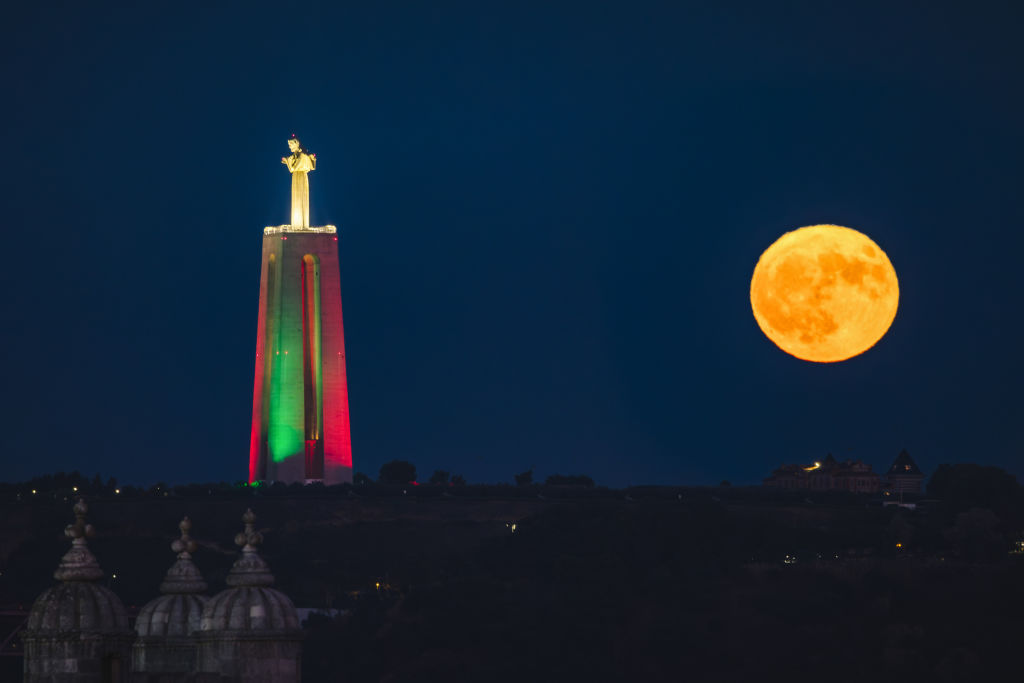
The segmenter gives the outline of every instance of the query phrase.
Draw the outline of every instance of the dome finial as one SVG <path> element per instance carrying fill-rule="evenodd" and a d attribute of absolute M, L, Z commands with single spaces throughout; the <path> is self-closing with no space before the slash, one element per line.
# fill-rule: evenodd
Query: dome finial
<path fill-rule="evenodd" d="M 66 536 L 76 540 L 95 536 L 95 531 L 93 527 L 85 522 L 85 516 L 88 511 L 88 507 L 83 497 L 79 498 L 73 508 L 76 519 L 75 524 L 66 526 L 65 531 Z"/>
<path fill-rule="evenodd" d="M 61 581 L 93 581 L 103 577 L 103 572 L 96 559 L 87 547 L 86 538 L 94 536 L 95 531 L 92 525 L 86 523 L 85 518 L 88 508 L 83 498 L 79 498 L 73 508 L 76 519 L 75 523 L 67 525 L 65 529 L 65 536 L 72 539 L 72 547 L 63 557 L 54 577 Z"/>
<path fill-rule="evenodd" d="M 197 543 L 187 534 L 191 528 L 191 520 L 186 515 L 178 525 L 181 533 L 180 538 L 173 541 L 170 548 L 178 554 L 176 562 L 168 571 L 160 587 L 161 594 L 177 594 L 204 593 L 208 587 L 197 567 L 192 561 L 191 556 L 197 549 Z"/>
<path fill-rule="evenodd" d="M 262 544 L 263 539 L 261 534 L 255 530 L 254 524 L 256 517 L 250 507 L 242 517 L 245 527 L 244 531 L 236 535 L 235 540 L 236 545 L 241 546 L 244 552 L 255 552 L 257 546 Z"/>
<path fill-rule="evenodd" d="M 180 538 L 172 542 L 171 547 L 174 552 L 178 553 L 179 559 L 187 559 L 191 556 L 190 554 L 195 552 L 198 546 L 188 533 L 192 525 L 189 517 L 186 515 L 178 525 L 181 532 Z"/>
<path fill-rule="evenodd" d="M 242 548 L 242 555 L 234 564 L 225 580 L 229 586 L 269 586 L 274 582 L 274 578 L 266 563 L 258 554 L 257 547 L 263 540 L 262 534 L 255 530 L 255 515 L 251 509 L 247 509 L 241 520 L 245 523 L 244 531 L 236 535 L 235 543 Z"/>

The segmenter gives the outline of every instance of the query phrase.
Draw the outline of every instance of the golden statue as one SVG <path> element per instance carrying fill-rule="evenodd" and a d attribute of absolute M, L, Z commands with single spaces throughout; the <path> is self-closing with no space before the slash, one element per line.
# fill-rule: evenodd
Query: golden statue
<path fill-rule="evenodd" d="M 302 146 L 299 140 L 293 135 L 288 141 L 288 146 L 292 154 L 287 157 L 282 157 L 281 162 L 286 165 L 292 176 L 291 201 L 291 228 L 309 228 L 309 189 L 307 173 L 316 168 L 316 155 L 308 153 Z"/>

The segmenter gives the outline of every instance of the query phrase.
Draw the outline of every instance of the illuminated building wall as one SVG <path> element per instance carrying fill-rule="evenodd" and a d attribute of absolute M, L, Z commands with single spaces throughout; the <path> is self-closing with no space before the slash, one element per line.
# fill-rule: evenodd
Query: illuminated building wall
<path fill-rule="evenodd" d="M 249 467 L 249 481 L 264 480 L 288 483 L 321 480 L 327 485 L 352 481 L 352 463 L 338 253 L 338 241 L 334 227 L 295 229 L 284 226 L 264 230 Z"/>

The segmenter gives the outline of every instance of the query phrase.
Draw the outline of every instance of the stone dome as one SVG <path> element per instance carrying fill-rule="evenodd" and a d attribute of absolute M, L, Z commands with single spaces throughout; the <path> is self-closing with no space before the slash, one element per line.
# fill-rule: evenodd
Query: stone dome
<path fill-rule="evenodd" d="M 262 543 L 262 537 L 254 528 L 255 517 L 250 509 L 243 517 L 245 531 L 236 535 L 235 543 L 242 547 L 242 556 L 235 562 L 226 579 L 226 583 L 231 587 L 217 594 L 208 601 L 203 611 L 200 630 L 205 634 L 221 631 L 295 631 L 300 628 L 297 613 L 291 599 L 281 592 L 270 587 L 275 580 L 269 568 L 255 548 Z"/>
<path fill-rule="evenodd" d="M 235 537 L 235 543 L 243 548 L 240 556 L 225 579 L 229 588 L 212 597 L 204 607 L 198 634 L 197 671 L 211 680 L 245 681 L 249 683 L 301 683 L 301 646 L 303 635 L 293 603 L 286 595 L 270 587 L 275 580 L 267 565 L 257 552 L 256 546 L 262 542 L 262 536 L 254 528 L 255 515 L 248 509 L 243 517 L 246 529 Z"/>
<path fill-rule="evenodd" d="M 300 628 L 297 613 L 293 603 L 285 594 L 272 588 L 260 586 L 241 586 L 227 589 L 216 595 L 207 602 L 202 617 L 201 628 L 202 632 L 219 631 L 269 631 L 296 630 Z"/>
<path fill-rule="evenodd" d="M 135 629 L 138 636 L 171 637 L 186 637 L 199 630 L 201 613 L 209 597 L 201 594 L 206 591 L 207 585 L 191 558 L 191 554 L 197 549 L 197 545 L 188 533 L 191 528 L 191 521 L 186 516 L 179 524 L 181 536 L 171 544 L 172 551 L 178 553 L 176 561 L 168 571 L 160 587 L 162 595 L 143 606 L 136 619 Z"/>
<path fill-rule="evenodd" d="M 86 538 L 94 535 L 94 528 L 84 520 L 89 507 L 80 498 L 73 508 L 76 518 L 76 523 L 65 528 L 65 535 L 72 540 L 72 546 L 62 558 L 53 578 L 61 582 L 48 589 L 37 598 L 30 612 L 26 627 L 28 633 L 72 631 L 103 633 L 123 632 L 128 629 L 126 612 L 120 600 L 112 591 L 94 583 L 105 576 L 98 562 L 87 546 Z"/>
<path fill-rule="evenodd" d="M 121 633 L 129 629 L 125 610 L 120 600 L 111 590 L 91 582 L 79 581 L 68 581 L 49 588 L 37 598 L 31 609 L 26 626 L 28 632 L 37 634 L 75 631 L 91 633 Z"/>
<path fill-rule="evenodd" d="M 100 673 L 120 672 L 121 663 L 127 664 L 133 637 L 123 605 L 112 591 L 95 583 L 105 575 L 87 546 L 86 538 L 94 534 L 93 527 L 84 521 L 88 507 L 81 498 L 74 507 L 76 523 L 65 528 L 65 535 L 72 539 L 72 544 L 53 575 L 60 583 L 41 593 L 31 608 L 25 629 L 20 634 L 24 649 L 23 682 L 28 683 L 51 683 L 58 680 L 70 683 L 83 683 L 100 680 Z"/>
<path fill-rule="evenodd" d="M 140 610 L 135 623 L 135 631 L 140 636 L 152 636 L 156 637 L 177 636 L 185 637 L 199 630 L 201 614 L 208 599 L 204 596 L 183 594 L 161 596 L 149 602 Z"/>

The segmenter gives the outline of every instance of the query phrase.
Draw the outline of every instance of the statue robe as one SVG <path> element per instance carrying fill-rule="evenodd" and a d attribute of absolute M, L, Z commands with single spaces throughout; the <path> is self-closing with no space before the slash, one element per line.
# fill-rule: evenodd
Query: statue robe
<path fill-rule="evenodd" d="M 300 151 L 292 154 L 287 160 L 286 164 L 292 176 L 291 201 L 291 227 L 309 228 L 309 190 L 307 173 L 315 169 L 315 159 Z"/>

